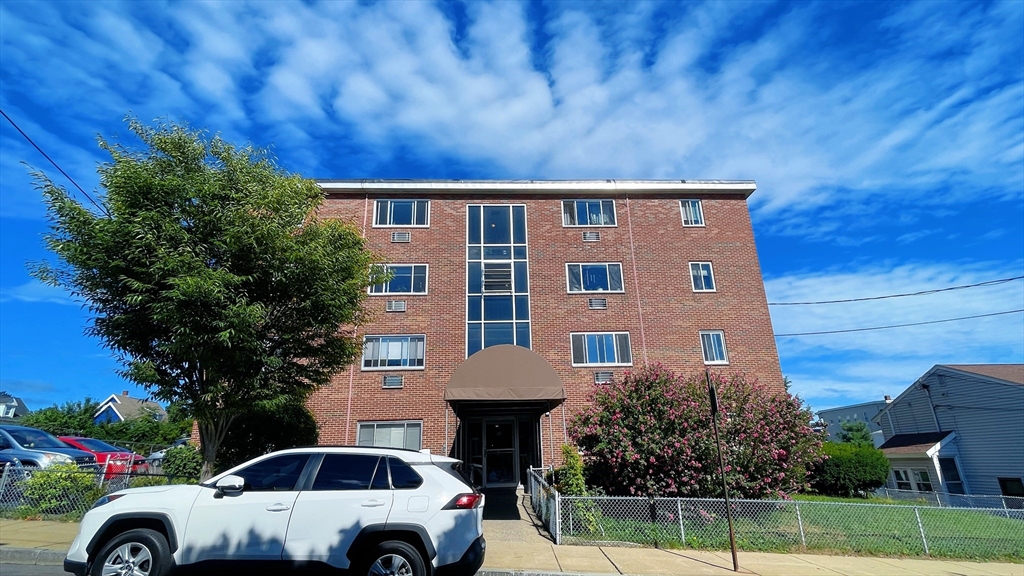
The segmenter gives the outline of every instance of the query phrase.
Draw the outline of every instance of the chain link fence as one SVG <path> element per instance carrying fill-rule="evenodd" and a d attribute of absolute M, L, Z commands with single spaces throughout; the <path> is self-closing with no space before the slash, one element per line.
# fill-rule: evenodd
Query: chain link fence
<path fill-rule="evenodd" d="M 72 520 L 79 520 L 100 497 L 126 488 L 197 482 L 195 478 L 123 471 L 113 472 L 109 470 L 79 470 L 70 465 L 56 465 L 46 468 L 6 466 L 0 476 L 0 518 L 34 518 Z"/>
<path fill-rule="evenodd" d="M 876 496 L 893 500 L 911 502 L 942 507 L 965 508 L 1000 508 L 1012 510 L 1024 510 L 1024 497 L 993 495 L 975 495 L 955 494 L 939 492 L 922 492 L 890 489 L 884 487 L 873 492 Z"/>

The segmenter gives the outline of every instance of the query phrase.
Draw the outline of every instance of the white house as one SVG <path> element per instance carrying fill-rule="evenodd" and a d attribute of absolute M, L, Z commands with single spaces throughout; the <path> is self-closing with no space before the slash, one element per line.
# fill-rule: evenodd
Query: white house
<path fill-rule="evenodd" d="M 829 436 L 829 441 L 840 442 L 839 434 L 842 430 L 841 426 L 845 422 L 865 422 L 871 432 L 875 447 L 879 447 L 884 440 L 880 425 L 873 420 L 892 400 L 886 395 L 884 400 L 837 407 L 823 410 L 817 412 L 819 419 L 825 423 Z"/>
<path fill-rule="evenodd" d="M 1024 364 L 992 364 L 988 365 L 936 365 L 915 382 L 872 419 L 882 430 L 885 441 L 880 447 L 890 461 L 891 471 L 887 486 L 893 489 L 949 493 L 1024 496 Z"/>

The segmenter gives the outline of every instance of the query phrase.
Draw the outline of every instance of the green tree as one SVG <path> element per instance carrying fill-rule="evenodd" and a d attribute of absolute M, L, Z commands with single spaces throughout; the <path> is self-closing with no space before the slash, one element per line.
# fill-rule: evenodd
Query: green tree
<path fill-rule="evenodd" d="M 859 445 L 848 443 L 826 442 L 822 447 L 827 458 L 813 466 L 811 473 L 811 488 L 824 495 L 847 497 L 865 494 L 878 488 L 885 484 L 889 469 L 889 462 L 883 453 L 872 445 Z"/>
<path fill-rule="evenodd" d="M 36 410 L 20 418 L 19 423 L 22 425 L 41 429 L 55 435 L 78 435 L 95 437 L 99 428 L 93 421 L 93 417 L 100 404 L 88 397 L 81 401 L 66 402 L 61 406 L 54 405 L 49 407 Z"/>
<path fill-rule="evenodd" d="M 855 421 L 841 422 L 841 430 L 838 435 L 841 442 L 851 444 L 858 446 L 867 446 L 874 447 L 874 444 L 871 431 L 865 422 Z"/>
<path fill-rule="evenodd" d="M 239 416 L 233 424 L 221 446 L 218 456 L 217 467 L 218 471 L 222 471 L 253 458 L 272 451 L 301 446 L 315 445 L 318 440 L 318 430 L 314 417 L 301 402 L 292 402 L 274 409 L 256 409 Z"/>
<path fill-rule="evenodd" d="M 324 194 L 315 182 L 281 170 L 267 152 L 250 147 L 238 148 L 218 137 L 175 123 L 149 127 L 129 118 L 128 125 L 144 146 L 133 148 L 99 138 L 99 144 L 112 158 L 98 168 L 103 194 L 101 215 L 88 210 L 42 173 L 35 174 L 52 222 L 46 242 L 60 262 L 38 264 L 32 273 L 43 282 L 64 287 L 86 302 L 93 318 L 87 332 L 98 337 L 118 355 L 124 377 L 148 389 L 156 399 L 175 403 L 197 421 L 202 448 L 202 478 L 212 476 L 219 447 L 235 419 L 253 408 L 270 408 L 302 399 L 357 357 L 362 347 L 354 329 L 366 319 L 361 306 L 368 286 L 384 280 L 357 229 L 349 224 L 316 216 Z"/>
<path fill-rule="evenodd" d="M 101 439 L 110 442 L 131 442 L 156 445 L 171 443 L 175 440 L 190 433 L 192 428 L 192 419 L 180 418 L 180 410 L 172 410 L 167 418 L 159 420 L 149 414 L 122 421 L 104 422 L 97 425 L 93 419 L 99 404 L 87 396 L 83 401 L 66 402 L 61 406 L 55 405 L 35 411 L 22 417 L 20 421 L 22 425 L 38 428 L 58 436 L 82 436 Z"/>

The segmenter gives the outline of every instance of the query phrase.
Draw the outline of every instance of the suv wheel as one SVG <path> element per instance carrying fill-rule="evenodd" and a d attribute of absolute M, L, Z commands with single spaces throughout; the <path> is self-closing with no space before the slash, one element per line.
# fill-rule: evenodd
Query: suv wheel
<path fill-rule="evenodd" d="M 375 547 L 367 557 L 363 569 L 358 571 L 358 575 L 366 574 L 368 576 L 426 576 L 426 571 L 424 561 L 418 550 L 406 542 L 400 541 L 385 541 Z"/>
<path fill-rule="evenodd" d="M 169 571 L 171 554 L 166 540 L 161 533 L 149 529 L 133 529 L 117 535 L 103 546 L 93 561 L 90 576 L 165 576 Z"/>

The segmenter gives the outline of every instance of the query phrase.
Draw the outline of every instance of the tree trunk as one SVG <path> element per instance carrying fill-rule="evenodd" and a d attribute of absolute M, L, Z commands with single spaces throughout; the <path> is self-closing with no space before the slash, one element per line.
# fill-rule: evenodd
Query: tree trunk
<path fill-rule="evenodd" d="M 204 481 L 214 476 L 214 467 L 218 450 L 226 435 L 227 430 L 234 418 L 225 416 L 217 416 L 210 418 L 201 417 L 197 418 L 201 446 L 202 462 L 200 481 Z"/>

